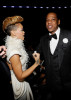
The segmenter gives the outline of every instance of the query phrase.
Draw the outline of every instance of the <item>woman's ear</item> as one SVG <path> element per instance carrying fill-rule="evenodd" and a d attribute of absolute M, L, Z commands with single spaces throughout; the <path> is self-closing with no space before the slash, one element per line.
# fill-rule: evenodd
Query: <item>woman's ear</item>
<path fill-rule="evenodd" d="M 11 36 L 16 36 L 15 31 L 13 29 L 11 32 Z"/>

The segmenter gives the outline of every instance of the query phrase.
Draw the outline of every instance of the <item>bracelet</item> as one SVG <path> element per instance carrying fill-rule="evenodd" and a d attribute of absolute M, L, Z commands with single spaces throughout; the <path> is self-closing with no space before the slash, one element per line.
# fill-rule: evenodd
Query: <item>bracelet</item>
<path fill-rule="evenodd" d="M 44 59 L 39 65 L 41 66 L 44 62 Z"/>

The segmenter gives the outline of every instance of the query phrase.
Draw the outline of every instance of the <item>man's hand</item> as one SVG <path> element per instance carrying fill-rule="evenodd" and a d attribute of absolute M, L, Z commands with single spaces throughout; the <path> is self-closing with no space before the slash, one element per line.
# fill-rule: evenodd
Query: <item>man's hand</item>
<path fill-rule="evenodd" d="M 5 46 L 0 46 L 0 56 L 3 58 L 5 58 L 6 54 L 6 50 L 7 50 Z"/>

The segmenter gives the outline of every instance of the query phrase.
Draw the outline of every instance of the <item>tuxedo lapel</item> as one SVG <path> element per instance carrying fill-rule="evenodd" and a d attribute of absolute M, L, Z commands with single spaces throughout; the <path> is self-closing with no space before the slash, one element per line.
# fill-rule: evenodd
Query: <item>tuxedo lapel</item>
<path fill-rule="evenodd" d="M 64 36 L 62 31 L 60 31 L 60 35 L 58 45 L 58 54 L 59 66 L 60 67 L 62 62 L 64 53 L 63 48 L 63 40 Z"/>
<path fill-rule="evenodd" d="M 44 53 L 45 51 L 45 56 L 47 60 L 48 64 L 50 62 L 50 58 L 49 60 L 50 56 L 50 52 L 49 54 L 50 50 L 49 43 L 48 35 L 47 37 L 44 44 L 44 51 L 45 49 Z"/>

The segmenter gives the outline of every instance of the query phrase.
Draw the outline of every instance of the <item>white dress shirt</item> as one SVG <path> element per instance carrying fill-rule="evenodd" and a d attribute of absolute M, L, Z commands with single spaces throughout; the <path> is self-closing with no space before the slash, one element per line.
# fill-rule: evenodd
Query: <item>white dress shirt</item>
<path fill-rule="evenodd" d="M 60 32 L 60 28 L 59 26 L 56 32 L 55 32 L 57 36 L 57 39 L 52 38 L 50 41 L 50 50 L 52 55 L 53 55 L 57 46 L 59 39 Z M 48 34 L 51 35 L 51 33 Z"/>

